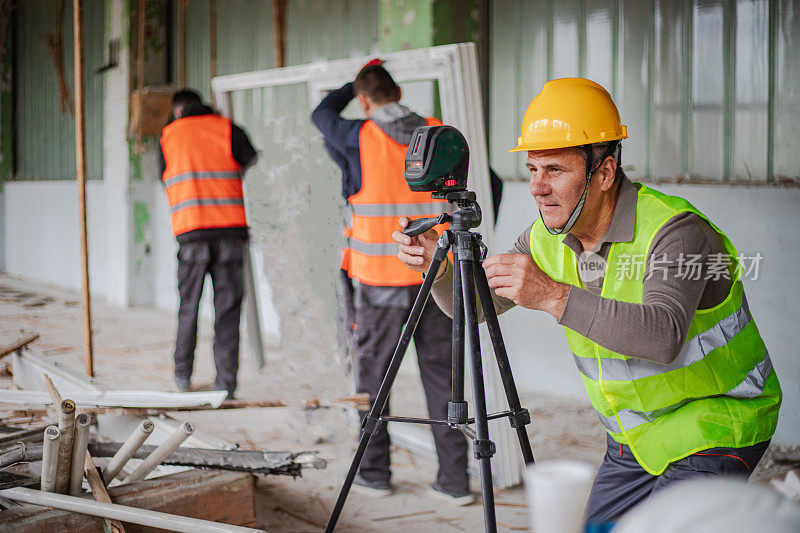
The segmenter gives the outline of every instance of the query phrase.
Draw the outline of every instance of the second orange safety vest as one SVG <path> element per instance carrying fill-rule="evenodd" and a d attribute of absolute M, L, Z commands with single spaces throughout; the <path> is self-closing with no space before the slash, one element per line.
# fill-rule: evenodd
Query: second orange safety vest
<path fill-rule="evenodd" d="M 442 200 L 432 200 L 429 192 L 415 192 L 410 190 L 404 177 L 404 165 L 407 146 L 399 143 L 393 139 L 371 120 L 366 120 L 360 129 L 359 136 L 362 181 L 360 190 L 348 198 L 352 213 L 352 221 L 344 232 L 349 242 L 343 253 L 342 268 L 348 271 L 350 277 L 368 285 L 379 286 L 408 286 L 421 284 L 420 274 L 407 267 L 397 258 L 398 246 L 391 236 L 393 232 L 400 229 L 398 219 L 402 216 L 413 218 L 436 216 L 449 210 L 449 202 Z M 440 121 L 434 118 L 426 118 L 427 126 L 442 125 Z"/>
<path fill-rule="evenodd" d="M 215 114 L 182 117 L 166 126 L 162 131 L 161 145 L 166 165 L 165 171 L 162 177 L 168 198 L 174 234 L 177 236 L 192 230 L 222 228 L 247 228 L 244 204 L 240 165 L 233 157 L 231 142 L 231 121 Z"/>

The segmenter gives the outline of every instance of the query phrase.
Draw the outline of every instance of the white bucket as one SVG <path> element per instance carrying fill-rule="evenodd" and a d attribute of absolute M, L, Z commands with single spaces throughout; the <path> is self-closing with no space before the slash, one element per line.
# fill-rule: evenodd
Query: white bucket
<path fill-rule="evenodd" d="M 524 474 L 525 489 L 531 525 L 533 533 L 583 533 L 584 529 L 583 518 L 585 507 L 593 480 L 595 469 L 585 462 L 565 459 L 558 459 L 539 462 L 527 468 Z"/>

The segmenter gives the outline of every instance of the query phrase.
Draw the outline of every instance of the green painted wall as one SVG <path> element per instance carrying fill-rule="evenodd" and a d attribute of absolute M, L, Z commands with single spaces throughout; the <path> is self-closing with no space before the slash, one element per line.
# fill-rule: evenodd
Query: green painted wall
<path fill-rule="evenodd" d="M 321 60 L 359 56 L 378 51 L 378 18 L 379 4 L 373 0 L 290 0 L 288 4 L 286 41 L 286 65 L 295 65 Z M 274 68 L 274 59 L 271 2 L 259 0 L 217 0 L 217 53 L 218 75 Z M 199 90 L 207 100 L 211 100 L 210 75 L 209 23 L 209 0 L 192 0 L 186 12 L 187 30 L 187 85 Z M 173 26 L 170 37 L 173 45 L 172 77 L 174 85 L 178 83 L 177 42 L 177 2 L 172 1 Z"/>
<path fill-rule="evenodd" d="M 429 0 L 383 0 L 380 4 L 381 42 L 381 50 L 387 52 L 428 47 L 433 45 L 433 3 Z"/>
<path fill-rule="evenodd" d="M 72 115 L 60 111 L 56 71 L 47 46 L 46 35 L 54 31 L 54 14 L 52 0 L 28 0 L 17 3 L 16 52 L 16 147 L 16 179 L 75 179 L 74 121 Z M 103 64 L 105 48 L 103 39 L 104 1 L 84 2 L 84 54 L 87 143 L 87 174 L 92 179 L 102 178 L 103 157 L 103 77 L 93 72 Z M 63 56 L 64 74 L 74 102 L 73 73 L 73 31 L 71 2 L 65 2 L 62 30 L 63 34 Z"/>
<path fill-rule="evenodd" d="M 477 41 L 479 26 L 479 0 L 381 0 L 380 5 L 381 45 L 382 52 L 396 51 L 420 48 L 453 43 Z"/>
<path fill-rule="evenodd" d="M 497 0 L 491 3 L 490 110 L 490 157 L 493 167 L 503 176 L 524 179 L 522 159 L 506 155 L 519 134 L 523 112 L 548 79 L 571 76 L 585 76 L 605 86 L 615 98 L 631 138 L 624 142 L 623 163 L 633 176 L 672 181 L 680 180 L 770 182 L 800 179 L 800 150 L 796 150 L 800 127 L 800 4 L 799 0 Z"/>

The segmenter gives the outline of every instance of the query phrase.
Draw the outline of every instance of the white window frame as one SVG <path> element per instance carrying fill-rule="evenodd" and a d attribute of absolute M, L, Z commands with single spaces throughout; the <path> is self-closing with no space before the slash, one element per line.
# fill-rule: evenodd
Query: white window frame
<path fill-rule="evenodd" d="M 438 81 L 443 123 L 457 127 L 463 133 L 470 146 L 470 161 L 467 187 L 475 192 L 483 213 L 482 223 L 477 229 L 489 249 L 494 250 L 494 218 L 491 186 L 475 43 L 463 43 L 379 55 L 398 84 L 420 81 Z M 365 56 L 216 77 L 212 81 L 212 88 L 216 101 L 224 115 L 234 120 L 232 93 L 237 91 L 303 83 L 308 84 L 308 100 L 311 106 L 316 106 L 326 93 L 352 80 L 360 69 L 372 56 Z M 522 463 L 516 435 L 505 418 L 490 421 L 490 436 L 496 443 L 498 452 L 492 462 L 494 483 L 502 488 L 520 483 Z M 489 413 L 508 409 L 486 326 L 481 325 L 481 337 L 487 406 Z M 435 457 L 432 439 L 429 432 L 409 424 L 389 424 L 395 442 L 423 455 Z M 266 280 L 259 279 L 260 285 Z"/>

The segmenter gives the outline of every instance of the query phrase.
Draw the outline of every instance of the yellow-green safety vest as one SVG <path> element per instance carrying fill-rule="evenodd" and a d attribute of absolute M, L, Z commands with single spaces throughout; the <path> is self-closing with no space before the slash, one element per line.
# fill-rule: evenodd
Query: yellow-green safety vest
<path fill-rule="evenodd" d="M 627 268 L 634 258 L 646 258 L 655 235 L 664 224 L 679 213 L 692 212 L 706 220 L 721 237 L 730 260 L 732 287 L 725 300 L 713 308 L 696 310 L 682 349 L 672 363 L 661 364 L 613 352 L 566 327 L 566 337 L 591 401 L 607 431 L 615 441 L 629 446 L 640 465 L 652 475 L 660 475 L 670 463 L 702 450 L 715 447 L 744 447 L 770 439 L 776 426 L 782 395 L 768 352 L 748 307 L 741 279 L 741 268 L 736 250 L 726 235 L 685 199 L 667 195 L 637 183 L 639 187 L 633 241 L 610 244 L 601 297 L 631 303 L 642 304 L 644 269 Z M 562 243 L 564 235 L 551 235 L 538 219 L 530 231 L 530 248 L 534 260 L 544 272 L 557 281 L 583 288 L 575 253 Z"/>

